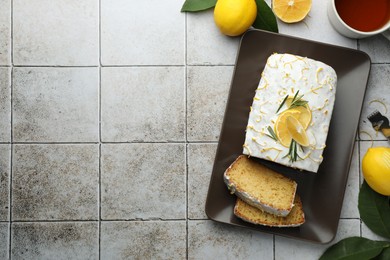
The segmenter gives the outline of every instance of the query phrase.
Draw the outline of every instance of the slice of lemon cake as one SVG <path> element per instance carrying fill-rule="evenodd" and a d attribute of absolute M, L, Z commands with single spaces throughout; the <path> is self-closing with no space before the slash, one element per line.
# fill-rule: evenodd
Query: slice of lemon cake
<path fill-rule="evenodd" d="M 289 214 L 285 217 L 276 216 L 272 214 L 270 214 L 248 204 L 239 198 L 237 200 L 234 209 L 234 214 L 238 217 L 247 222 L 251 223 L 274 227 L 296 227 L 301 225 L 305 222 L 305 218 L 303 209 L 300 197 L 297 194 L 295 197 L 294 206 Z"/>
<path fill-rule="evenodd" d="M 228 168 L 224 174 L 224 179 L 225 183 L 231 192 L 236 194 L 240 198 L 252 206 L 272 214 L 280 216 L 287 216 L 293 207 L 293 204 L 298 183 L 268 168 L 244 155 L 240 155 Z"/>
<path fill-rule="evenodd" d="M 262 74 L 250 111 L 246 132 L 245 142 L 243 146 L 243 153 L 252 156 L 276 162 L 291 167 L 313 172 L 317 172 L 323 159 L 322 155 L 325 145 L 335 100 L 337 77 L 333 68 L 321 62 L 308 58 L 290 54 L 273 54 L 268 59 Z"/>

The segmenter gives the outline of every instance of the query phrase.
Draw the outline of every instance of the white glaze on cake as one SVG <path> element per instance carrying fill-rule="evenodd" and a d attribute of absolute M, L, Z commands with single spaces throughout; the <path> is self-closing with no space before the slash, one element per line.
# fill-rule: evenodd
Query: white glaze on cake
<path fill-rule="evenodd" d="M 333 68 L 321 62 L 309 58 L 288 54 L 273 54 L 268 59 L 261 77 L 251 108 L 247 125 L 245 142 L 243 146 L 243 153 L 252 156 L 276 162 L 291 167 L 313 172 L 317 172 L 320 165 L 323 159 L 322 155 L 325 147 L 332 113 L 335 100 L 337 77 Z M 310 145 L 304 148 L 304 151 L 299 150 L 298 155 L 303 158 L 293 162 L 287 157 L 283 157 L 288 153 L 289 149 L 268 136 L 267 126 L 273 127 L 278 115 L 276 111 L 282 102 L 286 95 L 294 96 L 299 89 L 299 95 L 304 94 L 303 99 L 307 101 L 312 114 L 311 122 L 306 131 L 309 139 Z"/>

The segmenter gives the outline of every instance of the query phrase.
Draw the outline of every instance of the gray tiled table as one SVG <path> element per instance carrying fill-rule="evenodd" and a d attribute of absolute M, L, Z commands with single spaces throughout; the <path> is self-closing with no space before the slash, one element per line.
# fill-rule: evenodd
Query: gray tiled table
<path fill-rule="evenodd" d="M 212 11 L 193 14 L 179 13 L 183 0 L 159 1 L 95 0 L 0 0 L 0 259 L 143 259 L 316 259 L 329 246 L 307 243 L 214 223 L 204 214 L 204 205 L 239 40 L 221 35 L 213 23 Z M 369 135 L 375 138 L 373 146 L 390 145 L 381 135 L 374 132 L 366 118 L 373 109 L 385 110 L 381 104 L 371 100 L 380 100 L 390 108 L 390 43 L 382 36 L 361 40 L 351 40 L 337 34 L 328 22 L 325 9 L 327 1 L 313 1 L 312 11 L 304 23 L 289 25 L 278 23 L 281 33 L 362 50 L 370 54 L 373 64 L 356 144 L 337 236 L 332 243 L 348 236 L 362 236 L 378 239 L 360 220 L 357 205 L 358 188 L 362 181 L 360 161 L 365 152 L 372 144 Z"/>

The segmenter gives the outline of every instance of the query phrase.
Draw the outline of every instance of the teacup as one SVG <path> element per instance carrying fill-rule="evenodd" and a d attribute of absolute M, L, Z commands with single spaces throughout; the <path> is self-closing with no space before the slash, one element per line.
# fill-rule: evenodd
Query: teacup
<path fill-rule="evenodd" d="M 382 34 L 390 40 L 390 0 L 328 0 L 328 18 L 335 29 L 341 34 L 350 38 L 364 38 L 378 34 Z"/>

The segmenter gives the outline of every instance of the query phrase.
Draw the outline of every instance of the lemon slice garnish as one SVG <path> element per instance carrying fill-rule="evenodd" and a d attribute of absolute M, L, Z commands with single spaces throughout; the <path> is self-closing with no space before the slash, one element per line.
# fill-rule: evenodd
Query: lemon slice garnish
<path fill-rule="evenodd" d="M 310 143 L 305 130 L 301 123 L 294 117 L 292 116 L 287 116 L 285 121 L 286 123 L 287 132 L 289 133 L 291 138 L 295 140 L 296 142 L 302 146 L 308 146 Z"/>
<path fill-rule="evenodd" d="M 305 130 L 307 129 L 311 121 L 312 117 L 312 112 L 307 104 L 304 106 L 298 106 L 290 109 L 291 111 L 294 110 L 300 112 L 298 119 L 297 117 L 295 118 L 301 123 Z M 287 107 L 290 107 L 292 102 L 293 97 L 289 97 L 288 99 L 287 97 L 286 103 Z"/>
<path fill-rule="evenodd" d="M 292 138 L 287 128 L 286 120 L 288 117 L 299 118 L 300 111 L 293 109 L 290 110 L 287 110 L 281 113 L 276 120 L 274 127 L 274 131 L 278 138 L 278 139 L 283 146 L 288 147 L 289 147 L 291 142 Z"/>

